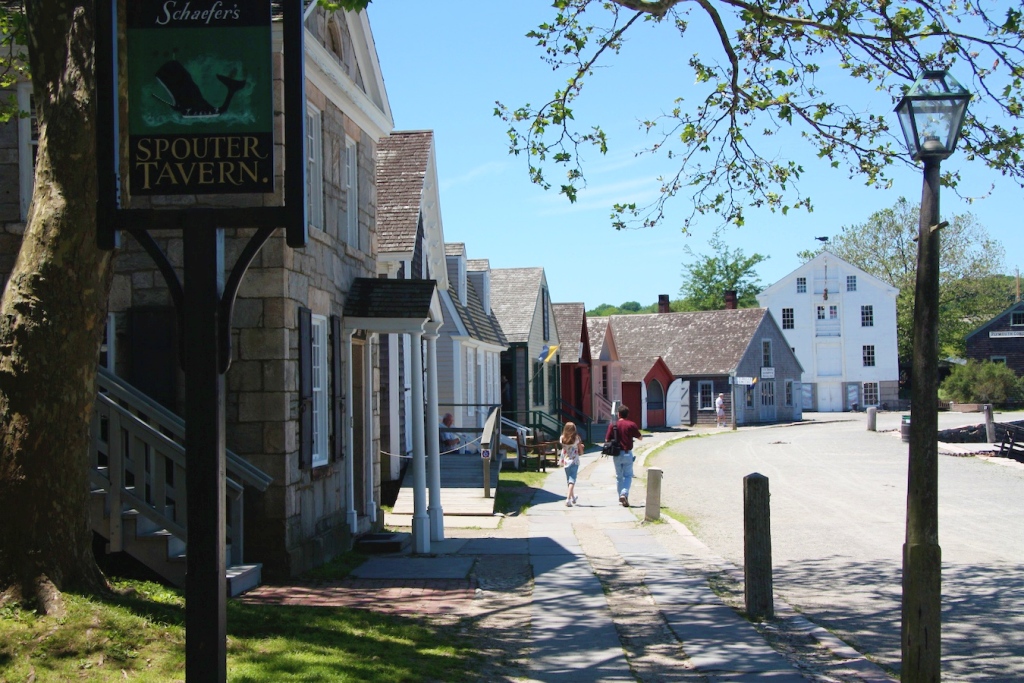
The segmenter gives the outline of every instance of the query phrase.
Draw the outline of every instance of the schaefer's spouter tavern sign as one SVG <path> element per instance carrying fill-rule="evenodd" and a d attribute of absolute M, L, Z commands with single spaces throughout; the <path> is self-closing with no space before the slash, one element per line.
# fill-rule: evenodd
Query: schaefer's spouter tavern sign
<path fill-rule="evenodd" d="M 273 94 L 271 48 L 271 6 L 269 0 L 131 0 L 127 5 L 130 195 L 150 195 L 230 193 L 268 193 L 274 190 L 273 135 Z"/>

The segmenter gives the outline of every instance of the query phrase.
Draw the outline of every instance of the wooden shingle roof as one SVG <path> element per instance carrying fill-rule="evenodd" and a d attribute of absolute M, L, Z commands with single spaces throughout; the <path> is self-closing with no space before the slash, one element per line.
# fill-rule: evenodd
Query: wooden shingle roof
<path fill-rule="evenodd" d="M 767 312 L 761 308 L 740 309 L 678 313 L 663 313 L 610 316 L 618 351 L 623 364 L 623 381 L 640 381 L 657 358 L 661 357 L 675 376 L 706 376 L 727 374 L 737 367 Z"/>
<path fill-rule="evenodd" d="M 436 284 L 435 280 L 416 279 L 355 278 L 346 297 L 343 313 L 345 317 L 383 319 L 427 319 L 431 317 L 431 303 L 436 291 Z"/>
<path fill-rule="evenodd" d="M 561 363 L 579 363 L 579 343 L 582 339 L 583 322 L 585 314 L 585 307 L 583 303 L 556 303 L 551 305 L 560 343 L 559 351 Z"/>
<path fill-rule="evenodd" d="M 509 343 L 519 343 L 528 342 L 543 277 L 543 268 L 517 268 L 495 269 L 491 271 L 491 307 Z"/>
<path fill-rule="evenodd" d="M 431 131 L 395 131 L 378 142 L 376 169 L 378 251 L 382 253 L 395 252 L 413 252 L 420 214 L 421 201 L 434 135 Z"/>
<path fill-rule="evenodd" d="M 596 360 L 600 358 L 610 320 L 610 317 L 605 316 L 603 317 L 587 317 L 588 334 L 591 350 L 591 358 Z"/>

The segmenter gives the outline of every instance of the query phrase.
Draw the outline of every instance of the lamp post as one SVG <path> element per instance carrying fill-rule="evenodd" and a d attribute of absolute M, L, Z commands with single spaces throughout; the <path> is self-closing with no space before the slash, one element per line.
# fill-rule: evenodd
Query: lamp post
<path fill-rule="evenodd" d="M 938 467 L 937 463 L 939 258 L 940 246 L 939 199 L 940 163 L 953 152 L 963 123 L 970 94 L 946 71 L 924 71 L 897 106 L 896 110 L 912 159 L 924 163 L 924 180 L 920 212 L 914 314 L 912 380 L 906 532 L 903 550 L 902 657 L 901 680 L 905 683 L 938 682 L 940 678 L 941 551 L 938 541 Z"/>

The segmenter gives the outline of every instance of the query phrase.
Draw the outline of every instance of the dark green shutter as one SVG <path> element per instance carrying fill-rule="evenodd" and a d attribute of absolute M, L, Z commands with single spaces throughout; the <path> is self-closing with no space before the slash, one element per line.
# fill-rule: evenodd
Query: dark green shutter
<path fill-rule="evenodd" d="M 298 350 L 299 368 L 299 444 L 300 448 L 299 459 L 300 468 L 310 468 L 312 464 L 313 429 L 312 360 L 312 327 L 311 310 L 300 306 L 298 310 L 299 334 Z"/>

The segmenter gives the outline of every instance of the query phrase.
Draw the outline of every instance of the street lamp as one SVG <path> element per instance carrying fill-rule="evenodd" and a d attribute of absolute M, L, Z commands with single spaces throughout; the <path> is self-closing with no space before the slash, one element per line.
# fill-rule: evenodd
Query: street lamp
<path fill-rule="evenodd" d="M 938 467 L 937 455 L 938 387 L 939 231 L 945 224 L 939 224 L 939 198 L 940 162 L 951 155 L 959 138 L 971 94 L 944 70 L 923 72 L 895 109 L 913 160 L 924 162 L 924 180 L 920 212 L 914 315 L 911 408 L 906 531 L 903 555 L 902 642 L 902 679 L 905 683 L 938 682 L 940 678 L 941 551 L 938 541 Z"/>

